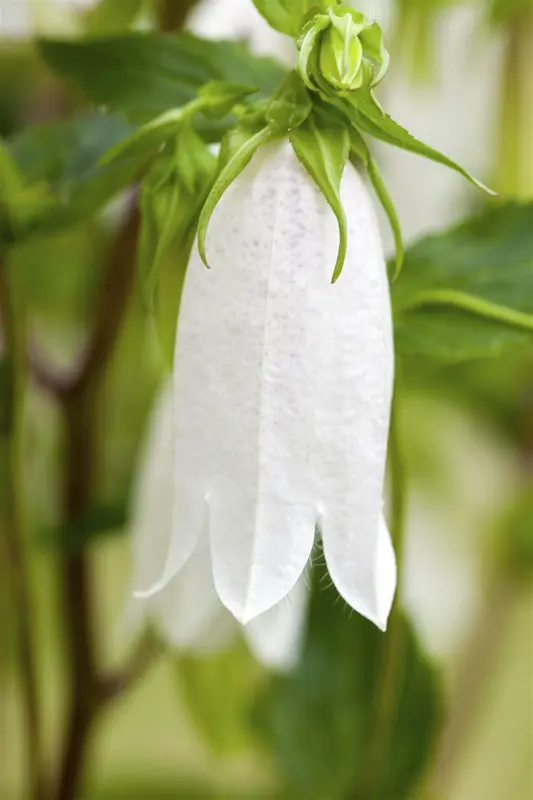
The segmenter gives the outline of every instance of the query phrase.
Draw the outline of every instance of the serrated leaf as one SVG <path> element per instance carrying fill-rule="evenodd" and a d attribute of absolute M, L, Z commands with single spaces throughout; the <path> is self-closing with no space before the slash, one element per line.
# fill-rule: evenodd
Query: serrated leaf
<path fill-rule="evenodd" d="M 17 229 L 17 239 L 48 235 L 65 229 L 89 218 L 116 194 L 130 183 L 138 170 L 139 163 L 135 160 L 103 167 L 98 163 L 104 152 L 132 129 L 124 120 L 114 116 L 90 112 L 62 122 L 30 127 L 9 142 L 9 149 L 21 172 L 26 188 L 24 197 L 25 205 Z"/>
<path fill-rule="evenodd" d="M 134 33 L 126 35 L 75 41 L 41 40 L 38 45 L 40 53 L 47 65 L 81 90 L 92 102 L 123 113 L 134 122 L 145 122 L 166 111 L 182 106 L 195 98 L 199 88 L 211 80 L 259 87 L 259 97 L 267 97 L 278 87 L 286 71 L 272 59 L 254 56 L 243 44 L 224 41 L 209 41 L 187 34 Z"/>
<path fill-rule="evenodd" d="M 258 720 L 295 796 L 304 797 L 308 800 L 343 800 L 348 797 L 370 800 L 398 800 L 410 797 L 426 766 L 440 723 L 441 695 L 437 673 L 424 656 L 409 624 L 405 621 L 396 620 L 401 626 L 394 711 L 390 729 L 382 731 L 381 763 L 369 786 L 369 759 L 376 735 L 377 710 L 381 702 L 383 661 L 388 643 L 387 638 L 366 620 L 346 607 L 329 581 L 325 565 L 314 567 L 313 587 L 307 636 L 301 661 L 292 675 L 275 679 L 260 702 Z"/>
<path fill-rule="evenodd" d="M 396 122 L 380 108 L 371 94 L 354 93 L 350 108 L 351 108 L 350 118 L 355 127 L 387 143 L 426 158 L 449 168 L 457 172 L 478 188 L 490 195 L 496 194 L 461 166 L 445 155 L 423 143 Z"/>
<path fill-rule="evenodd" d="M 394 237 L 396 253 L 396 259 L 395 268 L 392 272 L 392 281 L 396 280 L 403 266 L 404 254 L 404 242 L 400 223 L 394 203 L 389 193 L 378 166 L 361 134 L 356 130 L 352 128 L 350 134 L 350 142 L 352 150 L 363 162 L 367 170 L 369 178 L 381 204 L 388 218 Z"/>
<path fill-rule="evenodd" d="M 267 126 L 242 143 L 223 167 L 215 181 L 202 209 L 198 226 L 198 247 L 199 253 L 205 265 L 209 267 L 206 252 L 206 239 L 209 222 L 215 209 L 226 190 L 241 173 L 251 160 L 256 151 L 267 142 L 276 137 L 276 131 L 271 126 Z"/>
<path fill-rule="evenodd" d="M 347 244 L 347 226 L 346 217 L 340 194 L 340 186 L 345 167 L 349 157 L 350 144 L 348 130 L 342 122 L 316 114 L 311 116 L 298 128 L 290 132 L 290 140 L 297 157 L 313 179 L 326 199 L 337 219 L 339 231 L 339 247 L 332 279 L 333 284 L 339 277 L 345 262 Z"/>
<path fill-rule="evenodd" d="M 400 355 L 452 362 L 498 356 L 506 348 L 518 346 L 533 339 L 533 204 L 508 204 L 491 209 L 443 233 L 424 238 L 407 250 L 404 268 L 392 292 L 395 326 L 396 349 Z"/>

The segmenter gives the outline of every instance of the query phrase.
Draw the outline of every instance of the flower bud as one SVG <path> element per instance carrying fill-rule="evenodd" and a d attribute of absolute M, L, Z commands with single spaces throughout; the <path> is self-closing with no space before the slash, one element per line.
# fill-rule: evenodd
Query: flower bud
<path fill-rule="evenodd" d="M 298 42 L 299 54 L 299 71 L 307 87 L 314 90 L 354 91 L 363 87 L 371 88 L 381 80 L 388 67 L 388 54 L 383 45 L 381 29 L 377 23 L 368 21 L 364 14 L 347 7 L 330 7 L 327 12 L 315 15 L 304 28 Z"/>
<path fill-rule="evenodd" d="M 323 34 L 319 54 L 320 71 L 324 79 L 334 88 L 338 90 L 354 90 L 361 87 L 363 80 L 363 47 L 359 38 L 360 29 L 349 14 L 338 16 L 331 14 L 332 24 Z"/>

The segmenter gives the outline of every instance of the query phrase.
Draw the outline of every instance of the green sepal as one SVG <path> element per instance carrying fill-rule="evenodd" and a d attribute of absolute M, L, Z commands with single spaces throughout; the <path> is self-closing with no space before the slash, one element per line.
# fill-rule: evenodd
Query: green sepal
<path fill-rule="evenodd" d="M 350 96 L 348 116 L 355 128 L 359 129 L 389 144 L 421 156 L 452 169 L 460 174 L 475 186 L 493 197 L 496 193 L 474 177 L 465 169 L 445 155 L 425 144 L 416 138 L 384 112 L 370 93 L 360 92 Z"/>
<path fill-rule="evenodd" d="M 311 20 L 305 25 L 297 42 L 299 53 L 299 58 L 298 65 L 301 76 L 306 86 L 312 90 L 316 90 L 317 86 L 315 82 L 311 77 L 311 71 L 317 73 L 316 65 L 318 60 L 316 51 L 316 47 L 318 40 L 321 35 L 330 25 L 330 20 L 328 15 L 319 15 Z"/>
<path fill-rule="evenodd" d="M 142 223 L 141 228 L 138 267 L 143 302 L 148 315 L 155 312 L 155 299 L 160 270 L 174 241 L 184 241 L 195 223 L 202 203 L 212 182 L 216 168 L 216 159 L 209 151 L 206 145 L 191 128 L 185 137 L 183 131 L 173 144 L 172 149 L 157 159 L 141 184 L 140 201 Z"/>
<path fill-rule="evenodd" d="M 226 190 L 235 180 L 249 163 L 256 152 L 261 146 L 279 135 L 273 125 L 268 125 L 242 142 L 223 166 L 210 191 L 201 212 L 198 225 L 198 250 L 204 264 L 209 268 L 206 252 L 206 239 L 208 227 L 213 213 Z"/>
<path fill-rule="evenodd" d="M 365 55 L 377 65 L 378 69 L 371 82 L 371 88 L 380 83 L 388 70 L 390 62 L 390 57 L 388 52 L 384 45 L 382 29 L 377 22 L 373 22 L 360 33 L 360 38 L 364 48 Z"/>
<path fill-rule="evenodd" d="M 167 111 L 151 120 L 109 150 L 102 158 L 100 163 L 104 165 L 142 155 L 149 157 L 155 152 L 167 141 L 172 138 L 179 132 L 180 128 L 191 121 L 196 113 L 201 112 L 212 118 L 221 118 L 230 113 L 233 108 L 241 103 L 251 94 L 255 93 L 256 88 L 227 83 L 222 81 L 213 81 L 205 84 L 198 92 L 198 97 L 185 106 Z"/>
<path fill-rule="evenodd" d="M 352 152 L 363 162 L 375 192 L 387 216 L 394 237 L 396 257 L 395 262 L 395 268 L 391 276 L 392 283 L 396 280 L 402 268 L 404 259 L 404 242 L 401 227 L 396 208 L 381 174 L 377 163 L 371 153 L 370 149 L 361 134 L 353 127 L 350 132 L 350 143 Z"/>
<path fill-rule="evenodd" d="M 314 112 L 301 126 L 290 132 L 290 140 L 297 158 L 312 177 L 330 206 L 338 222 L 339 234 L 339 248 L 331 283 L 335 283 L 341 274 L 346 256 L 348 235 L 346 216 L 340 194 L 341 179 L 349 157 L 350 145 L 348 128 L 339 120 Z"/>
<path fill-rule="evenodd" d="M 268 106 L 266 113 L 266 120 L 280 130 L 285 132 L 302 124 L 308 117 L 312 109 L 312 101 L 300 74 L 293 70 L 286 78 Z"/>
<path fill-rule="evenodd" d="M 201 87 L 198 92 L 198 97 L 200 109 L 207 117 L 218 119 L 230 114 L 233 109 L 243 103 L 250 95 L 254 94 L 258 91 L 258 87 L 255 87 L 221 81 L 210 81 Z"/>

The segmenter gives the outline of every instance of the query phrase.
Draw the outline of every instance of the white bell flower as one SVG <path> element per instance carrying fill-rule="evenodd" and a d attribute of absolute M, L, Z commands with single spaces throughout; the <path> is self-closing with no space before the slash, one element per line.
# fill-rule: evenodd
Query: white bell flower
<path fill-rule="evenodd" d="M 134 601 L 128 610 L 130 628 L 137 629 L 146 621 L 151 620 L 167 643 L 183 652 L 207 654 L 229 646 L 238 632 L 239 625 L 219 599 L 214 587 L 208 542 L 205 534 L 187 563 L 162 592 L 148 599 Z M 132 513 L 132 566 L 134 587 L 150 586 L 161 576 L 168 550 L 172 523 L 173 490 L 172 449 L 172 384 L 168 381 L 157 398 L 151 418 L 137 482 Z M 307 607 L 307 587 L 303 576 L 289 597 L 275 608 L 252 621 L 243 631 L 253 654 L 268 667 L 289 670 L 298 660 Z"/>
<path fill-rule="evenodd" d="M 208 536 L 215 586 L 221 601 L 244 624 L 279 604 L 297 584 L 309 561 L 317 530 L 320 535 L 331 580 L 348 604 L 384 630 L 397 584 L 395 556 L 381 511 L 393 380 L 393 337 L 386 265 L 375 215 L 366 186 L 353 165 L 346 166 L 340 192 L 348 220 L 348 250 L 341 278 L 332 286 L 331 277 L 338 248 L 338 230 L 334 215 L 317 186 L 298 161 L 289 142 L 281 140 L 262 146 L 219 201 L 210 223 L 206 246 L 212 270 L 205 269 L 195 248 L 185 280 L 176 340 L 174 380 L 174 513 L 171 545 L 163 575 L 146 595 L 161 591 L 191 560 Z"/>

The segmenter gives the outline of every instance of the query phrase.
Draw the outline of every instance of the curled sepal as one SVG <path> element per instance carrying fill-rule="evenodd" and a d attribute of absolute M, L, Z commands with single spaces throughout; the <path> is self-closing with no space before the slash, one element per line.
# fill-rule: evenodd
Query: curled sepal
<path fill-rule="evenodd" d="M 426 158 L 449 168 L 457 172 L 478 188 L 490 195 L 494 196 L 496 193 L 479 180 L 472 176 L 468 171 L 448 157 L 417 139 L 382 110 L 375 100 L 370 92 L 350 96 L 347 113 L 354 127 L 363 131 L 387 143 Z"/>
<path fill-rule="evenodd" d="M 256 151 L 267 142 L 272 140 L 278 135 L 276 130 L 272 125 L 268 125 L 251 136 L 243 140 L 230 156 L 218 175 L 206 200 L 201 212 L 198 225 L 198 251 L 205 266 L 209 267 L 206 251 L 206 237 L 210 220 L 215 209 L 226 190 L 241 173 L 251 160 Z"/>
<path fill-rule="evenodd" d="M 339 247 L 332 279 L 332 284 L 338 279 L 343 269 L 347 248 L 347 220 L 340 193 L 341 180 L 349 157 L 350 145 L 348 130 L 342 122 L 315 112 L 299 127 L 290 132 L 290 139 L 296 156 L 314 180 L 334 213 L 338 223 L 339 233 Z"/>
<path fill-rule="evenodd" d="M 403 265 L 404 257 L 404 243 L 400 224 L 396 208 L 385 183 L 377 163 L 373 157 L 369 147 L 360 132 L 353 128 L 350 132 L 350 143 L 352 154 L 360 158 L 364 165 L 375 192 L 388 218 L 394 238 L 396 255 L 395 268 L 391 277 L 393 282 L 397 278 Z"/>
<path fill-rule="evenodd" d="M 362 88 L 372 89 L 384 76 L 389 66 L 389 55 L 384 46 L 381 28 L 376 22 L 369 22 L 364 14 L 344 6 L 329 7 L 326 13 L 314 15 L 304 27 L 297 43 L 299 51 L 299 70 L 306 85 L 315 91 L 330 92 L 354 92 Z"/>

